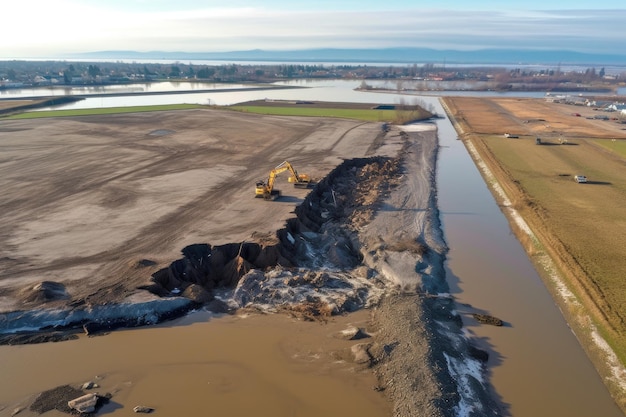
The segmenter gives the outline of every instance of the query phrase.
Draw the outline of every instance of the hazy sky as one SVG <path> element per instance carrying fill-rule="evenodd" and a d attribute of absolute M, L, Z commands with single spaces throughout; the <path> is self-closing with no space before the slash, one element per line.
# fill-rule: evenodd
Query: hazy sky
<path fill-rule="evenodd" d="M 621 0 L 590 1 L 586 0 L 528 0 L 524 1 L 460 0 L 423 1 L 419 0 L 319 0 L 313 1 L 279 0 L 11 0 L 0 5 L 0 58 L 17 57 L 60 57 L 69 53 L 111 50 L 211 52 L 256 49 L 279 50 L 334 48 L 424 47 L 462 50 L 501 47 L 552 49 L 563 49 L 588 52 L 621 53 L 626 49 L 626 4 Z"/>

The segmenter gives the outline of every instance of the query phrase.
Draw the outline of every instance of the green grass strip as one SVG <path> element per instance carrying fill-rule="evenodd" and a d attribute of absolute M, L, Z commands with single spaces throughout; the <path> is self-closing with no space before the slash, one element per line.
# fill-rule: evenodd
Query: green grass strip
<path fill-rule="evenodd" d="M 626 140 L 622 139 L 592 139 L 595 143 L 610 151 L 610 152 L 619 156 L 626 159 Z"/>
<path fill-rule="evenodd" d="M 397 119 L 398 115 L 398 111 L 394 110 L 355 109 L 329 108 L 312 108 L 302 107 L 298 108 L 288 107 L 258 106 L 232 106 L 227 109 L 245 112 L 268 115 L 291 116 L 328 117 L 356 119 L 359 120 L 375 122 L 380 121 L 392 121 Z"/>
<path fill-rule="evenodd" d="M 155 105 L 141 106 L 119 107 L 103 108 L 81 109 L 53 110 L 28 112 L 7 116 L 6 119 L 31 119 L 40 118 L 63 117 L 98 115 L 118 114 L 144 112 L 182 110 L 207 107 L 199 104 L 170 104 L 168 105 Z"/>

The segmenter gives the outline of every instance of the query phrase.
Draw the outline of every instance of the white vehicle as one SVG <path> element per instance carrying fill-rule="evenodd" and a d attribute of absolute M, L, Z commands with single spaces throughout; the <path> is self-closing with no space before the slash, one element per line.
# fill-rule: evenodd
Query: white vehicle
<path fill-rule="evenodd" d="M 583 175 L 576 175 L 575 177 L 574 175 L 574 180 L 578 183 L 586 183 L 587 181 L 587 177 Z"/>

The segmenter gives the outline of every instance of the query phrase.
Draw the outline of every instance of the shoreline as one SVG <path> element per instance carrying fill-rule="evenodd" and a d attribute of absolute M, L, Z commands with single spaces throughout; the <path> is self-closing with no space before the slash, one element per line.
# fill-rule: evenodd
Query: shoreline
<path fill-rule="evenodd" d="M 478 169 L 489 189 L 500 207 L 517 239 L 523 247 L 553 299 L 560 309 L 566 321 L 582 347 L 598 372 L 611 395 L 622 411 L 626 411 L 626 370 L 614 352 L 601 335 L 600 329 L 590 320 L 590 312 L 585 309 L 585 303 L 579 298 L 585 294 L 576 294 L 568 287 L 572 286 L 582 292 L 571 272 L 559 266 L 568 264 L 553 258 L 559 254 L 549 250 L 545 235 L 536 233 L 536 221 L 525 217 L 517 211 L 511 202 L 514 198 L 508 193 L 515 193 L 516 187 L 505 175 L 498 175 L 499 169 L 497 162 L 483 156 L 471 132 L 467 132 L 455 117 L 443 97 L 440 102 L 452 124 Z"/>

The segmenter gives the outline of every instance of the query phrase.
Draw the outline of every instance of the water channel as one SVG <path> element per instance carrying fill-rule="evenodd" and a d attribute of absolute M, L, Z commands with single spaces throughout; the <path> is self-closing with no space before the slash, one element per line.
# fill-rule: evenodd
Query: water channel
<path fill-rule="evenodd" d="M 438 164 L 438 197 L 445 237 L 450 249 L 447 262 L 447 278 L 468 330 L 482 348 L 490 352 L 489 366 L 491 382 L 505 415 L 527 417 L 587 417 L 591 416 L 618 417 L 624 415 L 610 397 L 599 376 L 576 339 L 509 226 L 461 141 L 447 118 L 437 121 L 441 149 Z M 389 103 L 424 103 L 443 115 L 437 92 L 417 97 L 397 94 L 365 93 L 353 91 L 360 83 L 352 81 L 298 81 L 290 84 L 302 88 L 276 91 L 268 90 L 257 91 L 184 94 L 176 94 L 175 87 L 172 95 L 109 97 L 93 97 L 71 104 L 69 108 L 107 107 L 150 104 L 193 103 L 225 105 L 262 98 Z M 479 326 L 465 313 L 470 310 L 488 313 L 503 319 L 508 325 L 503 327 Z M 542 96 L 535 92 L 526 96 Z"/>

